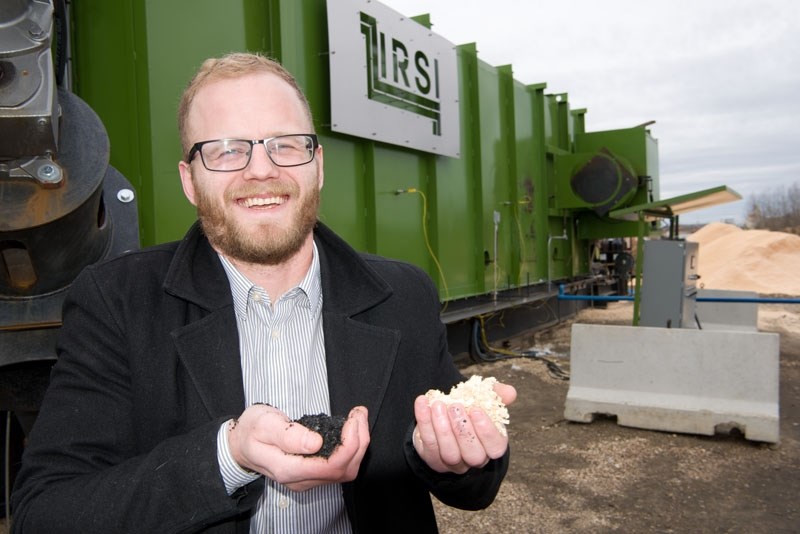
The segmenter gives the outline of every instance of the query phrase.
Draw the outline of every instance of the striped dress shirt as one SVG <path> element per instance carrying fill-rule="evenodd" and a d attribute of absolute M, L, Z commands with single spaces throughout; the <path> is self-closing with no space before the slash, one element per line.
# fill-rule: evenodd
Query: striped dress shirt
<path fill-rule="evenodd" d="M 322 295 L 318 251 L 314 243 L 312 264 L 302 282 L 273 303 L 264 289 L 253 284 L 226 259 L 219 255 L 231 286 L 239 335 L 241 360 L 246 405 L 267 403 L 281 410 L 294 420 L 306 414 L 330 413 L 322 320 Z M 314 532 L 349 533 L 351 529 L 346 513 L 340 484 L 323 485 L 304 492 L 295 492 L 267 478 L 264 493 L 254 510 L 250 529 L 251 533 L 310 533 Z M 240 469 L 231 456 L 227 440 L 227 422 L 218 433 L 218 454 L 222 476 L 229 494 L 258 477 Z"/>

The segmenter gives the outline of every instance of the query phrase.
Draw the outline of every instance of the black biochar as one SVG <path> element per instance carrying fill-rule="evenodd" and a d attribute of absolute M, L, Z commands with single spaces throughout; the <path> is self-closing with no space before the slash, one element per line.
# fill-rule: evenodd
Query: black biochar
<path fill-rule="evenodd" d="M 345 417 L 341 416 L 330 416 L 326 414 L 318 414 L 314 415 L 304 415 L 295 421 L 296 422 L 311 430 L 320 434 L 323 439 L 323 444 L 320 450 L 315 453 L 308 455 L 328 458 L 341 443 L 341 439 L 342 429 L 345 422 Z"/>

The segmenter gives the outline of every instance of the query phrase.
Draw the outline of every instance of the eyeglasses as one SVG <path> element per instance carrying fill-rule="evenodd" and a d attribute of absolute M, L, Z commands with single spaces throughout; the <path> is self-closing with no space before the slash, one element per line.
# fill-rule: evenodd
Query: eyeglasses
<path fill-rule="evenodd" d="M 261 144 L 265 146 L 268 157 L 278 167 L 291 167 L 303 165 L 311 162 L 319 145 L 318 139 L 315 134 L 291 134 L 258 140 L 228 139 L 211 140 L 195 143 L 190 150 L 186 159 L 187 164 L 191 162 L 195 154 L 199 152 L 204 166 L 210 171 L 229 172 L 239 171 L 247 167 L 251 158 L 254 145 Z"/>

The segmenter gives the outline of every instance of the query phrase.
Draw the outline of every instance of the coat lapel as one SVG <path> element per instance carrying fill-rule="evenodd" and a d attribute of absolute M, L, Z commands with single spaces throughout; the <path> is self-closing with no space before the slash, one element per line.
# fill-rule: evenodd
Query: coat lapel
<path fill-rule="evenodd" d="M 172 334 L 179 357 L 195 387 L 210 417 L 214 418 L 225 415 L 239 415 L 244 409 L 244 393 L 236 322 L 232 307 L 215 311 L 196 321 L 176 330 Z"/>
<path fill-rule="evenodd" d="M 362 405 L 368 407 L 370 428 L 372 429 L 383 400 L 393 368 L 399 344 L 399 333 L 394 330 L 376 327 L 356 321 L 340 314 L 326 313 L 323 318 L 325 333 L 329 389 L 332 414 L 345 415 L 355 406 Z"/>
<path fill-rule="evenodd" d="M 359 254 L 321 223 L 316 228 L 315 235 L 320 253 L 323 299 L 323 319 L 329 389 L 332 413 L 345 416 L 354 406 L 363 405 L 369 409 L 370 428 L 372 428 L 381 406 L 394 365 L 399 346 L 400 336 L 398 330 L 372 325 L 363 318 L 373 308 L 391 296 L 393 290 L 364 261 Z"/>
<path fill-rule="evenodd" d="M 207 241 L 197 223 L 189 231 L 176 252 L 164 284 L 166 292 L 186 301 L 186 315 L 183 326 L 175 329 L 172 334 L 177 352 L 209 416 L 213 418 L 225 415 L 238 414 L 244 409 L 244 396 L 238 333 L 229 282 L 218 257 Z"/>

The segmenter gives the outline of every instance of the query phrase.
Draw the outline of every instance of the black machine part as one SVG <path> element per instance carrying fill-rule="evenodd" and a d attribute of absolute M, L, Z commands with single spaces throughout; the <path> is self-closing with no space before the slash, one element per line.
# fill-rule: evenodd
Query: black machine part
<path fill-rule="evenodd" d="M 60 113 L 56 92 L 51 47 L 51 38 L 54 21 L 54 8 L 50 0 L 3 0 L 0 4 L 0 178 L 21 177 L 50 184 L 59 183 L 62 174 L 60 165 L 52 159 L 58 150 L 59 140 L 58 124 Z"/>
<path fill-rule="evenodd" d="M 627 168 L 626 164 L 606 149 L 602 149 L 571 176 L 570 184 L 574 194 L 592 207 L 593 211 L 599 215 L 604 216 L 636 191 L 638 184 L 638 178 Z"/>
<path fill-rule="evenodd" d="M 64 293 L 73 279 L 87 265 L 130 249 L 138 248 L 138 234 L 136 204 L 131 185 L 114 169 L 108 165 L 109 145 L 105 129 L 96 114 L 81 100 L 71 93 L 59 91 L 63 111 L 61 148 L 57 156 L 66 172 L 63 182 L 56 187 L 46 187 L 34 181 L 22 179 L 0 179 L 0 196 L 4 216 L 0 225 L 0 332 L 40 326 L 57 326 L 60 322 L 60 308 Z M 0 350 L 0 366 L 4 356 Z"/>
<path fill-rule="evenodd" d="M 61 309 L 66 291 L 79 272 L 88 265 L 139 247 L 137 207 L 132 185 L 109 164 L 109 141 L 103 124 L 91 108 L 77 96 L 65 90 L 58 90 L 60 115 L 57 153 L 42 155 L 58 167 L 61 176 L 60 180 L 48 183 L 23 174 L 0 173 L 0 336 L 0 410 L 16 411 L 36 409 L 43 394 L 49 367 L 55 359 L 55 340 L 61 321 Z M 5 116 L 22 114 L 19 109 L 0 106 L 0 124 Z M 0 164 L 17 161 L 20 153 L 0 153 Z M 37 141 L 30 148 L 17 150 L 36 158 Z M 19 137 L 24 141 L 27 130 L 23 130 Z M 10 147 L 16 149 L 22 145 L 18 143 Z"/>
<path fill-rule="evenodd" d="M 58 156 L 67 172 L 64 181 L 56 188 L 45 187 L 30 180 L 0 180 L 0 209 L 4 214 L 0 228 L 0 392 L 0 409 L 11 410 L 36 406 L 37 399 L 44 393 L 28 386 L 42 382 L 36 375 L 25 378 L 27 367 L 35 375 L 45 372 L 40 362 L 52 362 L 55 358 L 55 337 L 61 322 L 61 308 L 65 294 L 72 280 L 88 265 L 139 247 L 137 206 L 131 185 L 118 171 L 108 165 L 108 140 L 100 119 L 81 99 L 67 92 L 60 92 L 63 112 L 60 150 Z"/>

